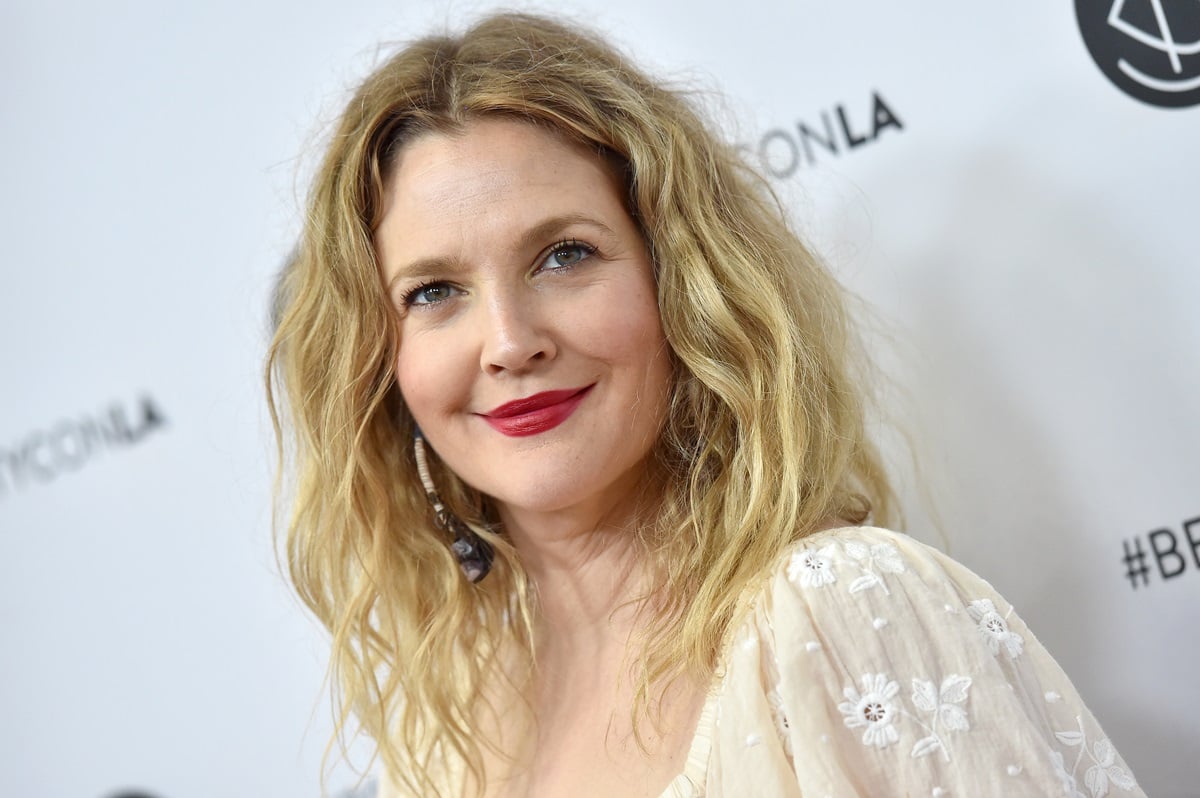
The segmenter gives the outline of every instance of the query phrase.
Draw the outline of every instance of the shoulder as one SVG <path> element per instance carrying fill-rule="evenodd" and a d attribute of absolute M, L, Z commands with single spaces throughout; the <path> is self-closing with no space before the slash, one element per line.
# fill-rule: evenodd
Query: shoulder
<path fill-rule="evenodd" d="M 754 602 L 755 623 L 771 630 L 770 638 L 780 656 L 823 650 L 843 664 L 858 661 L 878 667 L 919 661 L 945 668 L 967 669 L 982 647 L 993 653 L 1011 658 L 1023 653 L 1027 633 L 1008 605 L 987 581 L 941 552 L 899 532 L 873 527 L 848 527 L 823 531 L 801 540 L 783 552 Z"/>
<path fill-rule="evenodd" d="M 774 658 L 786 667 L 827 672 L 834 666 L 846 697 L 855 691 L 844 688 L 880 680 L 908 684 L 954 682 L 968 685 L 985 673 L 1005 686 L 1020 682 L 1020 667 L 1033 658 L 1038 669 L 1058 669 L 1013 608 L 985 579 L 936 549 L 900 533 L 870 526 L 827 530 L 804 539 L 784 552 L 759 596 L 754 622 L 768 630 Z"/>
<path fill-rule="evenodd" d="M 873 527 L 829 529 L 805 538 L 785 551 L 752 599 L 731 657 L 731 673 L 759 673 L 769 703 L 778 717 L 795 774 L 818 794 L 858 795 L 862 785 L 871 785 L 866 794 L 1035 795 L 1104 776 L 1119 792 L 1137 793 L 1135 783 L 1066 677 L 1007 602 L 987 582 L 950 557 L 903 534 Z M 1081 745 L 1107 764 L 1094 772 L 1074 757 Z M 753 668 L 736 667 L 740 656 L 754 658 Z"/>
<path fill-rule="evenodd" d="M 863 526 L 835 528 L 821 531 L 800 540 L 785 551 L 777 564 L 777 571 L 781 570 L 788 579 L 803 587 L 819 587 L 851 579 L 844 586 L 855 593 L 882 585 L 886 574 L 908 574 L 941 582 L 947 579 L 947 565 L 960 572 L 967 570 L 939 551 L 904 534 L 883 528 Z M 970 580 L 982 581 L 979 577 L 967 572 Z"/>
<path fill-rule="evenodd" d="M 822 531 L 793 544 L 780 557 L 764 588 L 769 609 L 783 611 L 798 609 L 797 604 L 814 605 L 829 612 L 850 611 L 850 607 L 882 609 L 891 606 L 907 610 L 941 611 L 955 615 L 960 609 L 973 617 L 984 611 L 986 601 L 995 596 L 995 590 L 984 579 L 943 553 L 904 534 L 876 527 L 845 527 Z M 881 626 L 874 617 L 870 620 L 877 629 Z"/>

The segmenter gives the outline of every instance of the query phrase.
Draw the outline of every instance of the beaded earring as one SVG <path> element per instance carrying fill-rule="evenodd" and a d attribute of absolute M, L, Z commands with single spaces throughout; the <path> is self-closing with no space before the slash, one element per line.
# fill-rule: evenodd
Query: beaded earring
<path fill-rule="evenodd" d="M 414 453 L 418 474 L 428 499 L 434 510 L 434 520 L 438 528 L 452 535 L 454 539 L 450 548 L 466 578 L 472 583 L 478 583 L 486 576 L 492 566 L 493 552 L 491 546 L 472 531 L 458 518 L 447 510 L 438 497 L 428 467 L 423 434 L 419 428 L 415 428 L 413 436 Z"/>

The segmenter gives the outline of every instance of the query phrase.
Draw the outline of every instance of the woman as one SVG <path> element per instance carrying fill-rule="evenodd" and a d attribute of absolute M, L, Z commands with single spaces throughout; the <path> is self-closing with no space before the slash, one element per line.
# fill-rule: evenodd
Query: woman
<path fill-rule="evenodd" d="M 509 14 L 487 18 L 458 38 L 429 38 L 404 49 L 367 79 L 347 107 L 315 181 L 302 244 L 281 289 L 282 313 L 269 364 L 284 387 L 298 478 L 286 552 L 299 594 L 333 634 L 333 668 L 344 706 L 340 726 L 355 721 L 377 742 L 388 796 L 1019 795 L 1141 793 L 1060 670 L 989 586 L 940 553 L 863 522 L 890 523 L 893 511 L 889 484 L 864 428 L 864 397 L 841 290 L 792 233 L 765 184 L 712 134 L 683 96 L 649 80 L 592 35 L 535 17 Z"/>

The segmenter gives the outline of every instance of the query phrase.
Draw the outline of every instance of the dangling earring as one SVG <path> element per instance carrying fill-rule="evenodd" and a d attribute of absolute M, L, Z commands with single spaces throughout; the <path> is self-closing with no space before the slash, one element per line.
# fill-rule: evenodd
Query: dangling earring
<path fill-rule="evenodd" d="M 451 550 L 469 582 L 478 583 L 489 573 L 493 559 L 493 551 L 490 545 L 471 530 L 458 518 L 447 510 L 438 497 L 428 468 L 423 435 L 419 428 L 414 428 L 413 440 L 414 452 L 418 474 L 427 496 L 435 512 L 435 525 L 454 536 L 451 546 Z"/>

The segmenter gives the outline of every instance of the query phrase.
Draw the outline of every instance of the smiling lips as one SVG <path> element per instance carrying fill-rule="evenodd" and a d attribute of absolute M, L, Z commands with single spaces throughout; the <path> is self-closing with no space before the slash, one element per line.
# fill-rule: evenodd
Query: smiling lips
<path fill-rule="evenodd" d="M 594 383 L 581 388 L 543 392 L 507 403 L 479 415 L 494 429 L 507 436 L 514 437 L 532 436 L 550 430 L 564 422 L 575 410 L 594 385 Z"/>

